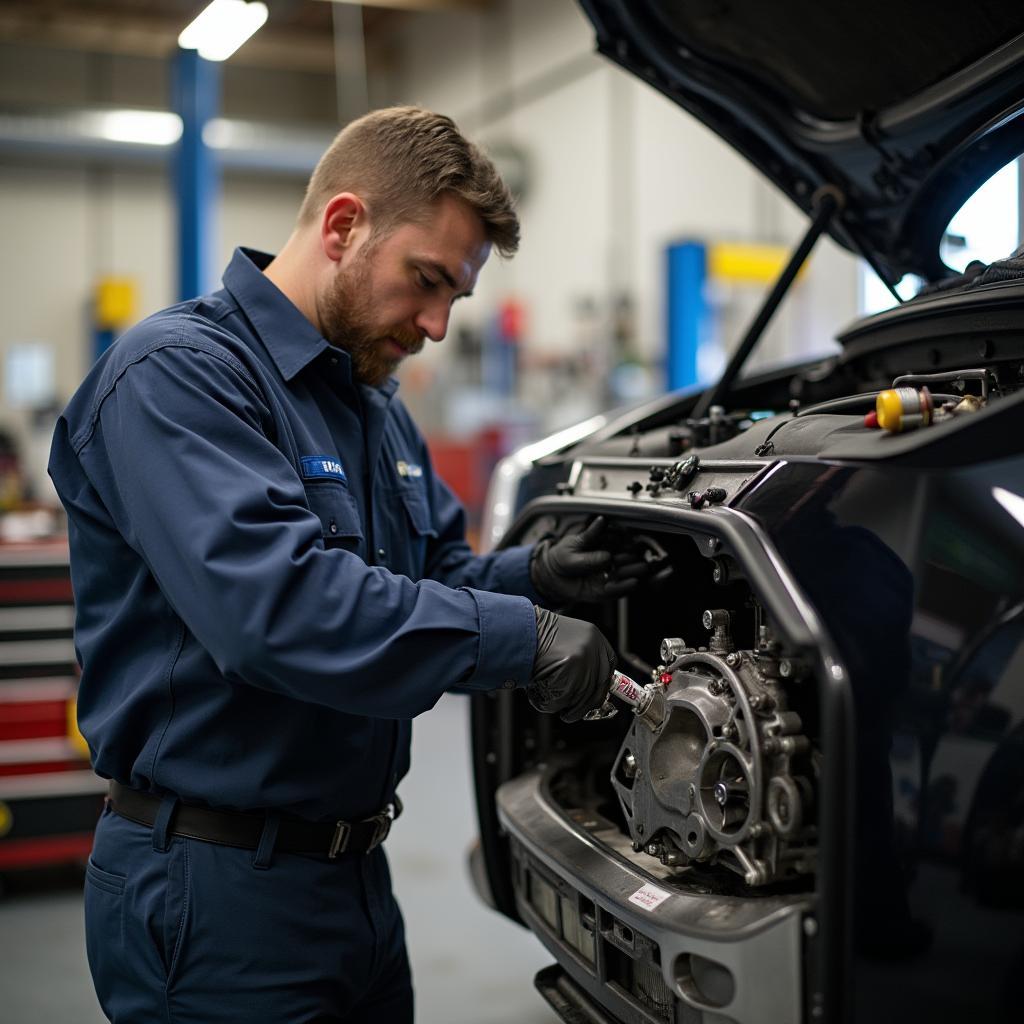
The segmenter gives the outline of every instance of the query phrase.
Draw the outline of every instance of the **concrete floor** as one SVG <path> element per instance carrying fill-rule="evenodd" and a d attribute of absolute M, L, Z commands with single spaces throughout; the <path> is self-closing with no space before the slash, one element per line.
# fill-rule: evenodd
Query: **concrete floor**
<path fill-rule="evenodd" d="M 469 764 L 468 698 L 450 696 L 417 722 L 414 731 L 413 771 L 400 789 L 406 810 L 387 844 L 397 894 L 404 913 L 417 995 L 417 1024 L 556 1024 L 557 1019 L 533 988 L 533 975 L 552 960 L 529 933 L 489 910 L 474 895 L 466 867 L 466 851 L 476 831 Z M 6 1024 L 101 1024 L 104 1019 L 93 992 L 85 958 L 80 875 L 62 870 L 12 876 L 0 907 L 0 1019 Z"/>

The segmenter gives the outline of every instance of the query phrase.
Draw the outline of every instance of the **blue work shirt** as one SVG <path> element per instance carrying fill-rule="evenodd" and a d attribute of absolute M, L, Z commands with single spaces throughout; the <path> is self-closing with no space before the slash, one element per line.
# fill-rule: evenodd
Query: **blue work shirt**
<path fill-rule="evenodd" d="M 410 721 L 451 688 L 481 692 L 527 682 L 537 643 L 526 547 L 475 557 L 464 540 L 464 510 L 433 471 L 426 445 L 396 393 L 394 379 L 377 389 L 354 383 L 348 355 L 328 342 L 264 274 L 270 255 L 239 249 L 226 270 L 222 291 L 157 312 L 128 331 L 95 365 L 58 421 L 48 468 L 67 511 L 81 678 L 77 716 L 98 773 L 139 789 L 227 809 L 276 809 L 315 820 L 365 817 L 390 802 L 409 761 Z"/>

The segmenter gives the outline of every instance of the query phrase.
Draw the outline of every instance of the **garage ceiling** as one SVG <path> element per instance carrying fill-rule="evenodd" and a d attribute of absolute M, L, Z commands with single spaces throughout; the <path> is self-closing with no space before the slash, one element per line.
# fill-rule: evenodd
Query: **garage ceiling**
<path fill-rule="evenodd" d="M 165 58 L 174 51 L 178 34 L 207 4 L 205 0 L 8 0 L 0 4 L 0 42 L 89 52 Z M 315 72 L 333 72 L 335 56 L 334 3 L 323 0 L 265 0 L 271 12 L 267 24 L 230 59 L 233 64 Z M 397 27 L 415 11 L 480 9 L 488 6 L 489 0 L 379 0 L 363 6 L 362 19 L 368 65 L 386 64 L 390 38 Z"/>

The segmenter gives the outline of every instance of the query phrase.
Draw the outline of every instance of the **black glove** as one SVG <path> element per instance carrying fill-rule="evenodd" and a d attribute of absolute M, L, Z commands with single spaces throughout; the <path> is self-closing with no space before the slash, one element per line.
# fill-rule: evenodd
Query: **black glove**
<path fill-rule="evenodd" d="M 622 596 L 636 588 L 639 582 L 665 566 L 666 562 L 648 559 L 644 553 L 630 550 L 631 546 L 618 535 L 608 537 L 605 518 L 598 516 L 580 533 L 566 535 L 559 540 L 543 539 L 537 543 L 531 556 L 530 567 L 531 582 L 544 599 L 553 605 L 560 606 L 579 601 L 594 602 Z"/>
<path fill-rule="evenodd" d="M 580 720 L 585 713 L 600 706 L 608 694 L 616 661 L 614 652 L 598 628 L 585 621 L 561 615 L 535 606 L 537 629 L 537 648 L 532 676 L 526 688 L 528 698 L 535 709 L 545 713 L 561 712 L 562 721 L 573 722 Z"/>

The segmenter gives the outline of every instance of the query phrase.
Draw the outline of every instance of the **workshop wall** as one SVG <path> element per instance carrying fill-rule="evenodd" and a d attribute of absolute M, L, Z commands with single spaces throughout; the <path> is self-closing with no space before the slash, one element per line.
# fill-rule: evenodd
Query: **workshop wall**
<path fill-rule="evenodd" d="M 176 301 L 176 261 L 171 187 L 168 174 L 151 168 L 123 169 L 47 166 L 0 166 L 0 222 L 4 225 L 6 240 L 0 252 L 0 302 L 4 311 L 0 333 L 0 386 L 11 346 L 41 342 L 53 349 L 57 403 L 63 404 L 81 380 L 93 358 L 93 298 L 96 281 L 107 275 L 126 275 L 136 283 L 138 318 Z M 231 174 L 225 182 L 218 235 L 218 266 L 225 265 L 235 244 L 241 243 L 274 251 L 289 235 L 302 194 L 302 183 L 292 180 L 256 180 Z M 51 423 L 37 423 L 30 411 L 5 405 L 0 425 L 14 431 L 25 453 L 45 451 Z M 24 460 L 36 494 L 49 494 L 44 457 Z"/>
<path fill-rule="evenodd" d="M 172 183 L 166 169 L 146 165 L 114 167 L 71 157 L 42 159 L 16 153 L 0 157 L 0 223 L 4 224 L 5 240 L 0 256 L 0 398 L 6 397 L 7 356 L 12 346 L 34 343 L 52 348 L 57 405 L 63 405 L 79 382 L 93 359 L 93 299 L 96 283 L 105 276 L 126 276 L 135 283 L 137 312 L 139 318 L 175 301 L 177 264 Z M 5 109 L 23 111 L 102 106 L 168 109 L 170 76 L 167 63 L 155 59 L 0 45 L 0 103 Z M 247 175 L 235 172 L 225 175 L 217 236 L 217 274 L 237 243 L 275 250 L 289 235 L 305 184 L 299 179 Z M 223 111 L 231 116 L 288 121 L 290 111 L 302 110 L 302 119 L 330 127 L 336 102 L 331 75 L 297 75 L 271 69 L 237 68 L 224 76 Z M 34 494 L 50 494 L 44 463 L 52 423 L 5 401 L 0 404 L 0 427 L 15 433 Z"/>
<path fill-rule="evenodd" d="M 452 114 L 465 131 L 482 141 L 522 184 L 523 247 L 515 261 L 488 265 L 473 302 L 456 306 L 449 339 L 467 330 L 479 338 L 494 331 L 503 303 L 512 297 L 523 311 L 518 392 L 502 404 L 460 386 L 458 345 L 427 346 L 424 357 L 406 369 L 404 392 L 428 433 L 455 433 L 475 419 L 459 415 L 463 406 L 494 411 L 536 433 L 555 428 L 622 397 L 609 389 L 609 371 L 625 358 L 645 364 L 638 387 L 659 391 L 666 330 L 665 247 L 677 239 L 756 241 L 792 245 L 807 220 L 730 149 L 673 104 L 593 53 L 593 32 L 572 0 L 503 0 L 484 9 L 421 13 L 403 18 L 393 40 L 393 62 L 370 83 L 375 103 L 418 102 Z M 7 233 L 0 287 L 5 313 L 0 330 L 0 375 L 10 345 L 35 340 L 54 347 L 58 402 L 66 399 L 92 359 L 90 303 L 95 282 L 104 275 L 130 274 L 137 282 L 139 316 L 174 300 L 175 246 L 171 186 L 165 171 L 140 166 L 116 169 L 5 159 L 0 164 L 0 211 Z M 151 59 L 7 46 L 0 48 L 0 103 L 12 109 L 110 104 L 168 109 L 169 75 L 166 62 Z M 819 244 L 806 275 L 808 288 L 797 283 L 763 342 L 753 365 L 829 350 L 831 336 L 857 313 L 857 273 L 854 259 L 826 240 Z M 332 127 L 337 104 L 333 76 L 241 67 L 225 67 L 223 107 L 225 115 Z M 238 242 L 274 250 L 287 237 L 302 191 L 301 180 L 233 175 L 226 180 L 218 232 L 221 266 Z M 723 337 L 734 343 L 764 294 L 764 286 L 713 286 L 708 291 Z M 2 422 L 28 441 L 29 415 L 5 408 Z"/>

